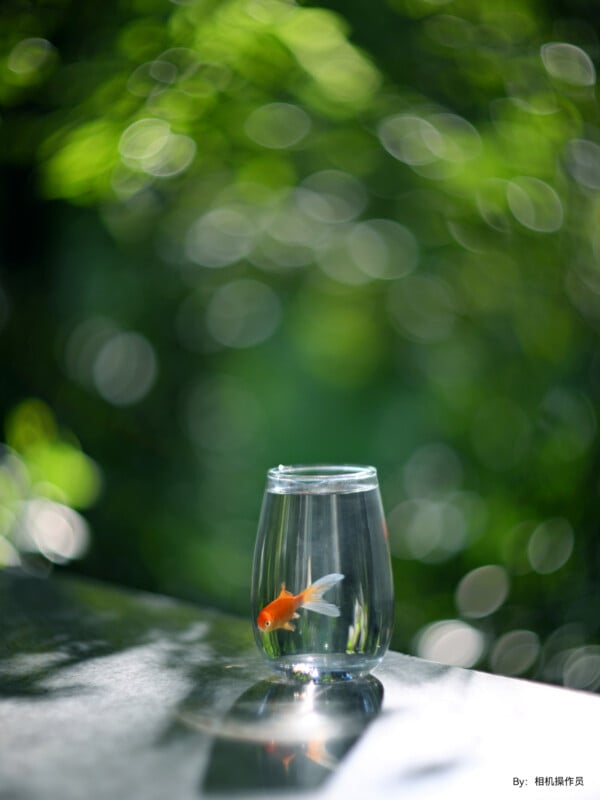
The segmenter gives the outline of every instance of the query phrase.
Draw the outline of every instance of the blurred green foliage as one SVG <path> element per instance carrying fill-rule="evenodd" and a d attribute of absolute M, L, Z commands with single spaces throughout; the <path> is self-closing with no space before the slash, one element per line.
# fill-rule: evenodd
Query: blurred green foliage
<path fill-rule="evenodd" d="M 3 237 L 0 280 L 1 413 L 6 421 L 0 487 L 3 559 L 30 558 L 37 541 L 46 560 L 63 563 L 81 554 L 90 522 L 92 544 L 76 568 L 96 576 L 196 599 L 246 614 L 251 558 L 266 468 L 278 463 L 361 462 L 378 466 L 393 555 L 397 601 L 394 647 L 436 659 L 592 689 L 600 687 L 597 409 L 600 395 L 599 320 L 600 123 L 596 76 L 598 40 L 592 3 L 462 0 L 391 0 L 368 8 L 357 2 L 310 5 L 274 0 L 127 0 L 97 4 L 64 0 L 35 5 L 9 0 L 0 9 L 0 142 Z M 26 526 L 40 530 L 33 544 L 21 541 Z M 57 432 L 55 419 L 78 435 Z"/>

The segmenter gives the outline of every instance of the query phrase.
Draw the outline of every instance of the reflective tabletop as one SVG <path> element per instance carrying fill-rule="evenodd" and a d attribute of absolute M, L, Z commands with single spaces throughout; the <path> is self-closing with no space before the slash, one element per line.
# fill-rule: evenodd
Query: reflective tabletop
<path fill-rule="evenodd" d="M 285 680 L 272 673 L 258 654 L 248 621 L 158 596 L 131 592 L 73 577 L 32 578 L 6 570 L 0 576 L 0 800 L 121 800 L 218 797 L 369 798 L 543 798 L 600 798 L 600 770 L 597 765 L 596 725 L 600 714 L 599 696 L 441 665 L 390 651 L 371 676 L 348 681 Z"/>

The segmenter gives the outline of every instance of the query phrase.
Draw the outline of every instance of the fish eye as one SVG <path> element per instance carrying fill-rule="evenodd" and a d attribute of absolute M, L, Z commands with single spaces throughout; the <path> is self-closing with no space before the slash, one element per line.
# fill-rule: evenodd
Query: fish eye
<path fill-rule="evenodd" d="M 265 620 L 264 626 L 267 628 L 271 626 L 271 621 L 267 620 L 266 622 Z"/>

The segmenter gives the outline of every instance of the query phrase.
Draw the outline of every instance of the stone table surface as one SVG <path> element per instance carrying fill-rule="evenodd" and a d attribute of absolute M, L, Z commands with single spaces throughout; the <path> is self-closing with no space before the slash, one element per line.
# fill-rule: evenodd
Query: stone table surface
<path fill-rule="evenodd" d="M 600 760 L 597 740 L 600 696 L 450 667 L 391 652 L 370 677 L 357 681 L 318 684 L 285 682 L 273 675 L 257 653 L 248 621 L 150 594 L 136 593 L 73 577 L 32 578 L 8 570 L 0 573 L 0 800 L 191 800 L 195 798 L 285 797 L 320 800 L 339 798 L 442 800 L 481 798 L 570 798 L 600 800 Z"/>

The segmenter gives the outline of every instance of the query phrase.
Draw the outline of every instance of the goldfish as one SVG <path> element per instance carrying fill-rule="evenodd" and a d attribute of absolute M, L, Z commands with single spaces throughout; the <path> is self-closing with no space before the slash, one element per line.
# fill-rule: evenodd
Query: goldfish
<path fill-rule="evenodd" d="M 334 617 L 340 616 L 340 610 L 335 604 L 324 601 L 321 597 L 331 588 L 344 579 L 344 575 L 339 573 L 331 573 L 314 582 L 301 592 L 296 595 L 286 589 L 283 583 L 278 597 L 263 608 L 257 616 L 257 626 L 262 632 L 280 629 L 291 631 L 295 630 L 292 620 L 300 618 L 297 609 L 302 608 L 327 616 Z"/>
<path fill-rule="evenodd" d="M 319 739 L 311 739 L 304 743 L 296 745 L 282 745 L 272 741 L 264 745 L 264 749 L 268 754 L 282 763 L 286 773 L 288 773 L 293 760 L 296 759 L 296 763 L 300 762 L 303 756 L 315 764 L 329 770 L 334 770 L 338 763 L 338 759 L 330 753 L 326 746 L 325 740 Z M 301 763 L 300 763 L 299 769 L 303 768 Z"/>

